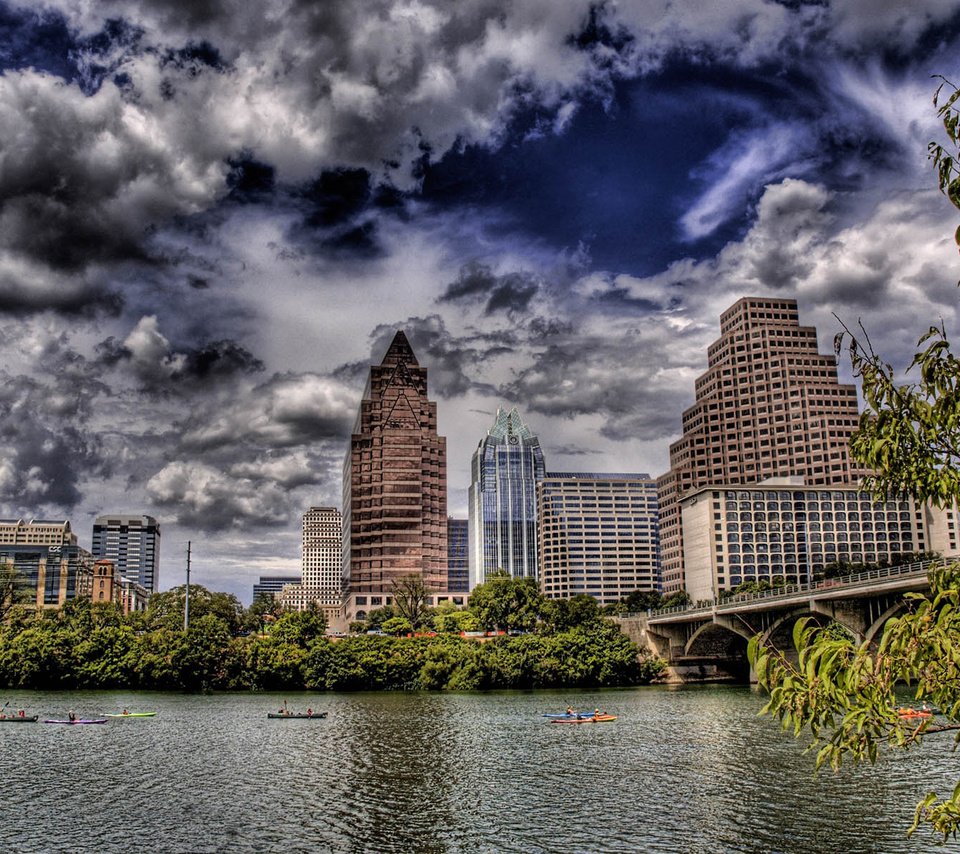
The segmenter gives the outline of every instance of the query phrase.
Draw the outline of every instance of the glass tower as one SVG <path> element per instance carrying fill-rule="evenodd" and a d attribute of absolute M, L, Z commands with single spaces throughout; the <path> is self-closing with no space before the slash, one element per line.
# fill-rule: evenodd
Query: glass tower
<path fill-rule="evenodd" d="M 514 577 L 538 579 L 536 488 L 545 475 L 545 464 L 539 441 L 524 424 L 515 408 L 507 412 L 499 407 L 494 424 L 480 443 L 472 458 L 469 494 L 469 569 L 471 590 L 500 568 Z"/>
<path fill-rule="evenodd" d="M 112 560 L 125 580 L 137 582 L 151 593 L 157 592 L 159 582 L 160 526 L 155 518 L 147 515 L 105 515 L 96 517 L 94 524 L 92 553 L 95 558 Z"/>

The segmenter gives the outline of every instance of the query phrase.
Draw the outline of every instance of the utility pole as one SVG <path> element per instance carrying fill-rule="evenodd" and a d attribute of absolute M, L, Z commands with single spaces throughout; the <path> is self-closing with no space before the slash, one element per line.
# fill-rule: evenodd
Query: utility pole
<path fill-rule="evenodd" d="M 188 541 L 186 568 L 185 608 L 184 609 L 184 631 L 187 631 L 189 627 L 189 598 L 190 576 L 191 546 L 191 541 Z"/>

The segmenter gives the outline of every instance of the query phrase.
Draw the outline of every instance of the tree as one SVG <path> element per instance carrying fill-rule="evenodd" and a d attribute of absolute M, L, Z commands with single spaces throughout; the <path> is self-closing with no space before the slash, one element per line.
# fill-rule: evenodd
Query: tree
<path fill-rule="evenodd" d="M 888 621 L 877 649 L 800 620 L 793 631 L 798 664 L 794 664 L 781 652 L 752 640 L 747 651 L 760 683 L 771 692 L 764 711 L 777 717 L 798 736 L 808 728 L 818 752 L 817 764 L 838 768 L 844 759 L 875 762 L 882 747 L 909 748 L 936 734 L 960 730 L 960 563 L 931 571 L 929 596 L 909 594 L 906 614 Z M 838 352 L 849 337 L 849 354 L 867 406 L 851 444 L 852 455 L 872 471 L 867 484 L 879 501 L 906 494 L 942 507 L 955 507 L 960 496 L 960 360 L 952 354 L 943 323 L 922 336 L 909 370 L 918 369 L 918 382 L 897 384 L 893 370 L 874 351 L 865 332 L 862 342 L 847 330 L 835 339 Z M 944 79 L 934 99 L 952 149 L 931 142 L 929 153 L 938 174 L 939 187 L 955 207 L 960 208 L 960 177 L 955 154 L 960 145 L 959 90 Z M 917 807 L 911 832 L 925 822 L 945 840 L 960 833 L 960 784 L 945 799 L 930 791 Z M 901 682 L 914 689 L 915 699 L 933 702 L 938 710 L 936 719 L 906 719 L 897 714 L 894 689 Z M 960 229 L 954 237 L 960 246 Z"/>
<path fill-rule="evenodd" d="M 231 634 L 235 634 L 240 630 L 243 607 L 235 595 L 222 592 L 212 592 L 203 586 L 190 584 L 190 619 L 191 623 L 203 616 L 210 614 L 220 619 Z M 173 630 L 183 629 L 185 604 L 185 584 L 163 592 L 151 594 L 147 608 L 147 621 L 151 628 L 163 627 Z"/>
<path fill-rule="evenodd" d="M 395 616 L 384 621 L 381 628 L 386 633 L 390 635 L 397 636 L 409 634 L 413 631 L 413 626 L 410 620 L 402 616 Z"/>
<path fill-rule="evenodd" d="M 482 628 L 488 630 L 530 630 L 534 629 L 540 616 L 544 601 L 533 578 L 512 578 L 506 571 L 497 570 L 486 582 L 475 587 L 470 596 L 468 603 L 469 607 L 475 614 Z"/>
<path fill-rule="evenodd" d="M 26 599 L 26 593 L 19 581 L 18 574 L 12 560 L 6 560 L 0 563 L 0 622 L 5 621 L 8 614 L 15 605 L 25 603 Z"/>
<path fill-rule="evenodd" d="M 418 629 L 425 623 L 429 609 L 428 604 L 430 593 L 424 582 L 422 575 L 412 573 L 394 581 L 392 585 L 392 593 L 394 601 L 394 607 L 398 616 L 407 620 L 414 629 Z"/>

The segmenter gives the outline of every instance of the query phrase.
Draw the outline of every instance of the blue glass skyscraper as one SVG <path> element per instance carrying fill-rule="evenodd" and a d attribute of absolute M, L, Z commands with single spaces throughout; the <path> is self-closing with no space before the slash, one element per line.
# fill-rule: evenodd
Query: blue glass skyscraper
<path fill-rule="evenodd" d="M 507 412 L 499 407 L 494 424 L 472 457 L 469 496 L 469 566 L 471 590 L 500 568 L 516 578 L 538 578 L 536 487 L 545 474 L 545 464 L 539 441 L 524 424 L 515 408 Z"/>

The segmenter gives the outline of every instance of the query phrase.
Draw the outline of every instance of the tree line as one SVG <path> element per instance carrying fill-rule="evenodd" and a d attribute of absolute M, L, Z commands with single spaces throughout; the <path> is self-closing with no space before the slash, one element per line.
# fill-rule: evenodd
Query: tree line
<path fill-rule="evenodd" d="M 152 595 L 146 611 L 124 616 L 116 605 L 75 598 L 54 611 L 13 606 L 0 629 L 0 687 L 33 689 L 116 688 L 201 691 L 206 690 L 482 690 L 504 688 L 587 688 L 643 684 L 655 678 L 665 668 L 662 660 L 651 658 L 602 615 L 596 603 L 588 597 L 551 602 L 542 598 L 533 583 L 498 576 L 490 586 L 478 586 L 458 620 L 450 607 L 418 608 L 414 618 L 390 616 L 379 623 L 418 631 L 418 636 L 353 634 L 339 639 L 326 636 L 327 622 L 321 611 L 283 612 L 264 599 L 245 609 L 231 594 L 211 592 L 196 584 L 190 587 L 190 626 L 183 629 L 184 587 Z M 462 621 L 494 631 L 514 632 L 482 641 L 460 635 Z"/>

